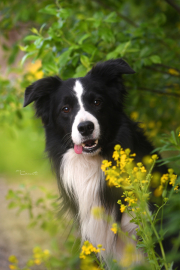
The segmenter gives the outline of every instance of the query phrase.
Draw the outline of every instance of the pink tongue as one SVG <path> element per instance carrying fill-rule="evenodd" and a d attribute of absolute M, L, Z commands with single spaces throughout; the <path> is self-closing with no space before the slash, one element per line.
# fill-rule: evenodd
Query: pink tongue
<path fill-rule="evenodd" d="M 82 153 L 82 148 L 83 150 L 82 145 L 74 145 L 74 149 L 75 153 L 80 154 Z"/>

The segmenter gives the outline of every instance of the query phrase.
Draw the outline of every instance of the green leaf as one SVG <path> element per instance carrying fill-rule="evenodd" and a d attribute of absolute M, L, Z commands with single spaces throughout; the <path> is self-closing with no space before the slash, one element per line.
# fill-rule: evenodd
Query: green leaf
<path fill-rule="evenodd" d="M 152 62 L 150 58 L 144 58 L 143 60 L 142 58 L 142 62 L 145 66 L 149 66 L 152 65 Z"/>
<path fill-rule="evenodd" d="M 22 59 L 21 61 L 21 65 L 23 65 L 26 60 L 34 55 L 34 52 L 30 52 L 26 54 L 25 54 Z"/>
<path fill-rule="evenodd" d="M 71 50 L 66 50 L 66 51 L 62 53 L 59 57 L 59 61 L 60 67 L 62 67 L 66 65 L 69 60 L 69 57 L 71 53 Z"/>
<path fill-rule="evenodd" d="M 145 48 L 144 46 L 142 50 L 140 50 L 140 56 L 141 58 L 149 56 L 152 50 L 149 46 L 145 46 Z"/>
<path fill-rule="evenodd" d="M 121 43 L 116 49 L 116 51 L 118 54 L 119 55 L 122 57 L 125 55 L 127 48 L 131 45 L 131 41 L 129 41 L 127 42 Z"/>
<path fill-rule="evenodd" d="M 81 77 L 85 76 L 87 72 L 87 70 L 83 65 L 79 65 L 76 70 L 76 72 L 74 76 L 74 78 Z"/>
<path fill-rule="evenodd" d="M 117 15 L 116 12 L 111 12 L 105 19 L 106 22 L 110 23 L 114 23 L 118 21 Z"/>
<path fill-rule="evenodd" d="M 20 50 L 23 51 L 27 51 L 28 46 L 23 46 L 19 45 Z"/>
<path fill-rule="evenodd" d="M 117 57 L 119 53 L 117 50 L 115 50 L 111 52 L 106 55 L 106 60 L 113 59 L 117 58 Z"/>
<path fill-rule="evenodd" d="M 103 26 L 104 27 L 100 27 L 99 30 L 99 34 L 100 38 L 101 38 L 106 42 L 110 43 L 114 43 L 115 42 L 115 38 L 113 33 L 111 29 L 107 27 Z"/>
<path fill-rule="evenodd" d="M 39 12 L 48 14 L 52 15 L 56 15 L 57 13 L 57 9 L 55 5 L 53 4 L 47 6 L 46 7 L 39 10 Z"/>
<path fill-rule="evenodd" d="M 46 73 L 54 74 L 58 74 L 58 68 L 56 64 L 57 63 L 44 63 L 43 68 L 43 69 L 45 72 Z"/>
<path fill-rule="evenodd" d="M 9 199 L 13 199 L 15 196 L 15 192 L 13 190 L 9 190 L 7 195 L 6 196 L 7 201 Z"/>
<path fill-rule="evenodd" d="M 161 58 L 157 55 L 153 55 L 151 56 L 150 57 L 151 61 L 155 64 L 161 64 Z"/>
<path fill-rule="evenodd" d="M 58 17 L 65 20 L 70 16 L 73 11 L 71 11 L 73 10 L 69 8 L 63 9 L 65 8 L 61 8 L 57 14 L 57 18 Z"/>
<path fill-rule="evenodd" d="M 80 58 L 80 60 L 84 67 L 89 68 L 90 64 L 89 58 L 87 56 L 83 55 L 81 55 Z"/>
<path fill-rule="evenodd" d="M 24 40 L 25 41 L 27 41 L 36 40 L 40 37 L 36 35 L 29 35 L 25 37 Z"/>
<path fill-rule="evenodd" d="M 92 53 L 93 55 L 93 53 L 96 49 L 96 48 L 93 44 L 89 43 L 83 43 L 81 46 L 82 50 L 87 53 L 91 55 Z"/>
<path fill-rule="evenodd" d="M 176 145 L 178 145 L 175 132 L 173 131 L 171 131 L 171 142 Z"/>
<path fill-rule="evenodd" d="M 17 203 L 13 202 L 10 202 L 8 205 L 9 210 L 10 209 L 14 208 L 18 206 Z"/>
<path fill-rule="evenodd" d="M 89 37 L 90 37 L 90 34 L 88 33 L 84 35 L 83 35 L 78 42 L 80 45 L 84 42 L 83 41 Z"/>
<path fill-rule="evenodd" d="M 32 28 L 31 31 L 33 33 L 38 35 L 39 34 L 37 29 L 36 28 Z"/>

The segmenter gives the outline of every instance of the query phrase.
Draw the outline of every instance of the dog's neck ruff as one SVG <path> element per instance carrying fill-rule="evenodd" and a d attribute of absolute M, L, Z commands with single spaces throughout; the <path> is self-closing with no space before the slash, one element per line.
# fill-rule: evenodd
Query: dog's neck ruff
<path fill-rule="evenodd" d="M 101 169 L 102 158 L 98 155 L 92 156 L 84 154 L 78 155 L 74 152 L 74 149 L 69 149 L 63 157 L 60 170 L 60 175 L 63 181 L 64 187 L 67 193 L 72 197 L 73 197 L 78 206 L 79 211 L 78 218 L 82 221 L 89 215 L 92 207 L 95 206 L 100 206 L 99 195 L 99 190 L 100 186 L 104 185 L 104 175 Z"/>
<path fill-rule="evenodd" d="M 105 184 L 105 178 L 103 173 L 101 169 L 102 158 L 98 155 L 94 156 L 84 155 L 77 155 L 74 151 L 74 149 L 69 149 L 64 155 L 61 163 L 60 172 L 61 177 L 66 191 L 69 196 L 73 197 L 75 202 L 78 206 L 78 218 L 80 222 L 80 228 L 82 237 L 82 241 L 89 240 L 96 248 L 98 244 L 101 244 L 105 250 L 102 254 L 104 260 L 107 260 L 110 256 L 116 259 L 121 259 L 124 253 L 125 243 L 129 242 L 133 243 L 133 241 L 124 237 L 116 237 L 111 230 L 112 224 L 113 221 L 108 223 L 104 220 L 104 217 L 98 219 L 92 215 L 92 209 L 95 207 L 103 207 L 100 198 L 100 189 L 102 189 Z M 136 225 L 129 222 L 131 218 L 127 214 L 123 214 L 121 224 L 121 228 L 124 232 L 128 232 L 131 234 L 135 234 Z M 114 220 L 114 209 L 112 209 L 105 214 L 111 215 Z M 139 261 L 139 255 L 137 254 L 136 262 Z"/>

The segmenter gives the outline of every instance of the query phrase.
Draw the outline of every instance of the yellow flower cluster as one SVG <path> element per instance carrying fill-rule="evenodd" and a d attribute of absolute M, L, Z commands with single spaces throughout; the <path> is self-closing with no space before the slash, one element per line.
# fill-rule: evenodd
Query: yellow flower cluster
<path fill-rule="evenodd" d="M 82 249 L 79 257 L 82 259 L 85 259 L 87 255 L 90 255 L 92 253 L 100 253 L 100 252 L 105 250 L 105 249 L 101 247 L 103 246 L 99 244 L 97 247 L 97 250 L 89 241 L 85 241 L 82 247 Z"/>
<path fill-rule="evenodd" d="M 33 259 L 35 264 L 38 265 L 39 265 L 47 259 L 48 259 L 50 254 L 49 250 L 47 250 L 41 251 L 43 250 L 39 247 L 35 247 L 33 250 Z"/>
<path fill-rule="evenodd" d="M 125 195 L 127 193 L 125 200 L 128 204 L 128 206 L 132 206 L 137 203 L 137 198 L 135 196 L 134 192 L 130 191 L 131 192 L 124 192 Z"/>
<path fill-rule="evenodd" d="M 178 190 L 178 186 L 176 184 L 175 188 L 174 186 L 177 178 L 177 175 L 175 175 L 173 169 L 169 169 L 167 174 L 165 174 L 161 177 L 160 181 L 160 185 L 155 189 L 154 194 L 156 197 L 160 197 L 162 194 L 164 189 L 167 187 L 168 183 L 173 186 L 174 188 L 174 190 Z"/>
<path fill-rule="evenodd" d="M 122 213 L 126 211 L 128 212 L 131 211 L 139 213 L 138 201 L 142 202 L 145 206 L 149 196 L 148 187 L 150 183 L 151 179 L 151 174 L 147 174 L 147 171 L 144 165 L 140 161 L 135 167 L 133 162 L 135 154 L 130 154 L 130 149 L 123 150 L 120 145 L 116 145 L 114 149 L 113 158 L 116 162 L 116 166 L 112 166 L 111 162 L 107 161 L 108 160 L 103 161 L 102 169 L 104 172 L 109 185 L 111 186 L 120 187 L 124 189 L 123 195 L 124 199 L 117 202 L 120 204 L 120 210 Z M 150 166 L 154 166 L 155 162 L 159 157 L 155 154 L 150 158 L 148 156 L 148 163 Z M 114 224 L 111 230 L 115 233 L 117 233 L 117 229 Z M 146 210 L 142 211 L 143 216 L 147 213 L 143 214 Z"/>
<path fill-rule="evenodd" d="M 130 149 L 123 150 L 120 145 L 116 145 L 114 149 L 115 150 L 113 153 L 113 158 L 116 162 L 116 166 L 112 166 L 112 162 L 106 161 L 108 160 L 103 160 L 101 168 L 104 172 L 106 176 L 106 180 L 108 181 L 108 185 L 111 186 L 122 187 L 126 187 L 130 186 L 130 179 L 127 178 L 126 171 L 127 168 L 125 167 L 129 167 L 131 164 L 135 155 L 136 154 L 131 154 L 130 156 Z"/>
<path fill-rule="evenodd" d="M 35 247 L 33 250 L 33 258 L 27 261 L 26 265 L 28 268 L 33 266 L 35 265 L 39 265 L 44 262 L 48 260 L 50 255 L 50 254 L 49 250 L 44 250 L 44 251 L 39 247 Z M 18 265 L 18 261 L 16 257 L 13 255 L 9 257 L 9 261 L 13 264 L 9 265 L 9 267 L 11 270 L 19 269 Z"/>
<path fill-rule="evenodd" d="M 112 162 L 108 162 L 107 160 L 103 160 L 101 167 L 102 171 L 104 171 L 112 165 Z"/>
<path fill-rule="evenodd" d="M 173 186 L 174 187 L 177 177 L 177 175 L 175 175 L 173 169 L 170 169 L 168 170 L 169 174 L 169 184 Z M 178 190 L 178 185 L 176 185 L 174 189 L 174 190 Z"/>
<path fill-rule="evenodd" d="M 137 212 L 138 210 L 137 204 L 138 200 L 137 196 L 136 196 L 134 191 L 124 191 L 122 196 L 120 197 L 125 197 L 124 201 L 126 202 L 126 205 L 122 203 L 122 200 L 118 200 L 118 204 L 120 204 L 120 210 L 122 213 L 127 209 L 131 209 L 133 212 L 136 208 Z"/>

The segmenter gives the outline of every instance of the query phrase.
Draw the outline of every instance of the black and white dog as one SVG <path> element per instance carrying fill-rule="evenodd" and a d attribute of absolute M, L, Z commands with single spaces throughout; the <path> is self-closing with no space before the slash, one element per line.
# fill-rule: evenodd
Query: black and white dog
<path fill-rule="evenodd" d="M 131 67 L 122 59 L 116 59 L 97 64 L 89 71 L 85 77 L 81 77 L 76 79 L 72 78 L 65 81 L 56 76 L 44 78 L 37 81 L 28 87 L 25 92 L 25 96 L 24 107 L 34 101 L 35 103 L 36 116 L 41 117 L 44 127 L 46 135 L 46 151 L 55 168 L 62 196 L 65 209 L 70 209 L 79 223 L 82 239 L 82 241 L 89 240 L 95 247 L 100 243 L 105 249 L 103 256 L 105 261 L 109 255 L 119 260 L 123 257 L 125 242 L 120 236 L 114 235 L 110 229 L 112 225 L 103 220 L 97 219 L 92 215 L 91 211 L 93 207 L 103 207 L 108 215 L 112 216 L 115 222 L 119 223 L 122 230 L 130 235 L 135 233 L 136 225 L 130 222 L 131 218 L 126 214 L 120 212 L 117 202 L 121 196 L 120 190 L 106 185 L 105 177 L 101 169 L 102 160 L 106 159 L 111 160 L 115 144 L 120 144 L 123 149 L 130 148 L 132 153 L 136 153 L 135 163 L 141 161 L 143 157 L 150 154 L 153 149 L 151 144 L 144 135 L 138 124 L 129 119 L 124 112 L 124 100 L 126 93 L 121 76 L 123 74 L 131 74 L 135 73 Z M 158 170 L 162 173 L 166 173 L 168 168 L 161 166 Z M 137 261 L 139 260 L 139 256 L 137 252 Z"/>

